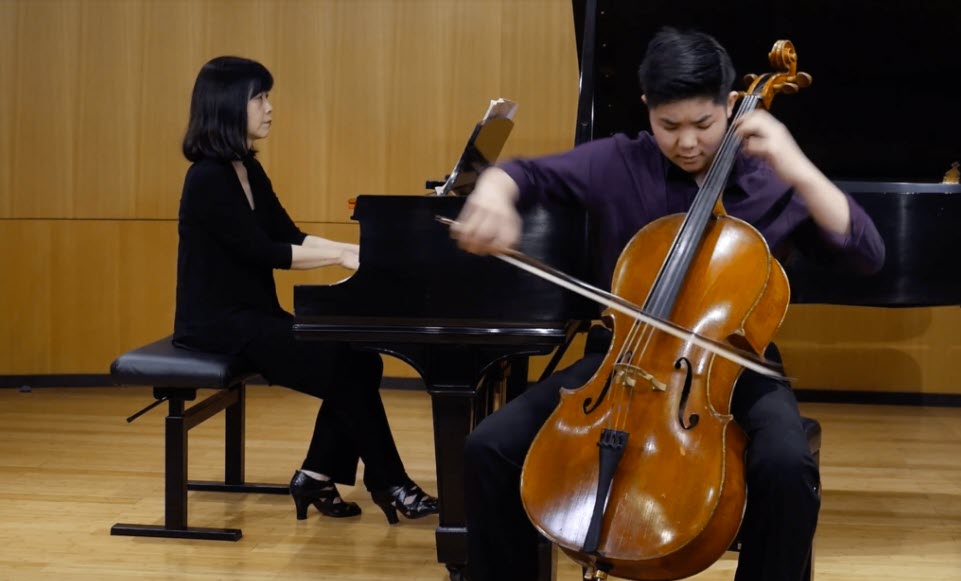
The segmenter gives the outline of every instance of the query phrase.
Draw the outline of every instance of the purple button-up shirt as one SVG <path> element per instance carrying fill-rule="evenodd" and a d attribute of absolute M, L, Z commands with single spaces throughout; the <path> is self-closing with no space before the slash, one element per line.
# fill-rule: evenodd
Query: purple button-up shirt
<path fill-rule="evenodd" d="M 551 201 L 581 203 L 591 215 L 598 233 L 601 284 L 609 288 L 618 256 L 636 232 L 651 221 L 667 215 L 687 211 L 699 189 L 693 177 L 670 162 L 660 151 L 652 135 L 643 132 L 633 139 L 621 134 L 585 143 L 565 153 L 533 159 L 514 159 L 499 166 L 520 186 L 520 207 Z M 777 177 L 771 167 L 761 160 L 739 153 L 723 197 L 723 203 L 728 214 L 746 221 L 761 232 L 776 258 L 783 259 L 795 249 L 815 259 L 868 274 L 879 270 L 884 260 L 884 244 L 873 223 L 861 207 L 848 196 L 852 226 L 848 235 L 831 234 L 817 226 L 802 200 L 791 187 Z"/>

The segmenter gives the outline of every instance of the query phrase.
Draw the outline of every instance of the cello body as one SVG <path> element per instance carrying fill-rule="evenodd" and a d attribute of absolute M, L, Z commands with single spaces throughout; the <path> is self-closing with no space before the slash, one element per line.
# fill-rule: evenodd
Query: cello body
<path fill-rule="evenodd" d="M 612 315 L 614 338 L 600 369 L 584 387 L 562 390 L 561 401 L 533 442 L 522 472 L 521 497 L 532 524 L 582 566 L 595 567 L 601 562 L 606 572 L 623 578 L 651 580 L 677 579 L 696 574 L 711 565 L 728 549 L 737 534 L 746 503 L 743 457 L 747 438 L 731 417 L 732 389 L 743 368 L 738 365 L 660 331 L 650 330 L 640 340 L 629 331 L 636 323 L 627 316 L 616 312 Z M 692 263 L 671 314 L 671 321 L 701 335 L 762 354 L 784 318 L 789 300 L 789 285 L 781 265 L 772 257 L 762 236 L 749 224 L 721 213 L 710 218 L 699 252 Z M 685 216 L 673 215 L 656 220 L 638 232 L 620 255 L 611 291 L 635 304 L 645 303 Z M 596 549 L 586 553 L 582 548 L 596 503 L 599 477 L 598 443 L 610 425 L 630 434 L 606 498 L 602 530 Z M 628 341 L 634 343 L 631 369 L 618 364 Z M 654 381 L 632 372 L 633 366 L 650 375 Z"/>

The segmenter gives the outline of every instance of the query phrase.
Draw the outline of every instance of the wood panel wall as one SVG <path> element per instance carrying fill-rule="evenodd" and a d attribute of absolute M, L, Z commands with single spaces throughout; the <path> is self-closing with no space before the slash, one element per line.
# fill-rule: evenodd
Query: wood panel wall
<path fill-rule="evenodd" d="M 179 153 L 193 81 L 201 65 L 214 56 L 232 54 L 259 59 L 275 74 L 273 132 L 260 146 L 262 159 L 284 204 L 307 232 L 356 241 L 359 230 L 349 219 L 347 199 L 363 193 L 420 194 L 425 180 L 444 178 L 490 98 L 504 96 L 520 102 L 517 124 L 504 155 L 536 155 L 565 149 L 572 144 L 578 78 L 570 1 L 561 0 L 0 0 L 0 257 L 0 375 L 105 373 L 117 353 L 171 332 L 176 254 L 176 212 L 186 162 Z M 961 393 L 961 379 L 952 364 L 961 356 L 961 309 L 878 310 L 807 307 L 794 309 L 779 340 L 801 387 Z M 293 283 L 328 283 L 346 276 L 345 270 L 278 273 L 278 292 L 289 309 Z M 412 371 L 398 363 L 388 363 L 388 375 L 410 375 Z"/>

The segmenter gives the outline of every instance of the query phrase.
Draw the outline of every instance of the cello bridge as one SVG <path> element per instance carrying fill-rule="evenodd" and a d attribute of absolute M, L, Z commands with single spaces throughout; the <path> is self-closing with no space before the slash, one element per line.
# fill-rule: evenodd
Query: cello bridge
<path fill-rule="evenodd" d="M 630 364 L 615 364 L 615 379 L 619 381 L 630 388 L 634 388 L 639 379 L 648 382 L 654 391 L 666 391 L 666 384 L 655 377 L 652 374 L 641 368 Z"/>

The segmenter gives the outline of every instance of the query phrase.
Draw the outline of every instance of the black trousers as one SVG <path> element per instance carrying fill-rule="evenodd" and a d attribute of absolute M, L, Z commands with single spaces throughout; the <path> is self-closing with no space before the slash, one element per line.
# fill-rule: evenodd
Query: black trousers
<path fill-rule="evenodd" d="M 365 462 L 364 483 L 369 491 L 407 483 L 408 477 L 394 442 L 379 390 L 384 367 L 379 354 L 354 350 L 347 344 L 295 340 L 291 329 L 281 327 L 258 336 L 241 352 L 271 384 L 278 384 L 323 399 L 315 424 L 313 435 L 302 468 L 328 475 L 337 483 L 354 485 L 359 458 Z"/>
<path fill-rule="evenodd" d="M 789 385 L 746 371 L 736 385 L 733 406 L 734 417 L 750 438 L 746 456 L 747 507 L 741 530 L 742 544 L 735 581 L 799 581 L 809 556 L 820 504 L 818 468 L 809 450 L 795 397 Z M 533 387 L 481 422 L 468 438 L 465 449 L 465 487 L 469 552 L 469 566 L 471 581 L 532 581 L 537 575 L 536 549 L 537 533 L 526 517 L 519 495 L 520 472 L 532 440 L 559 402 L 559 387 L 573 388 L 585 384 L 600 366 L 607 347 L 591 349 L 590 343 L 584 358 Z M 766 356 L 780 359 L 773 344 Z"/>

